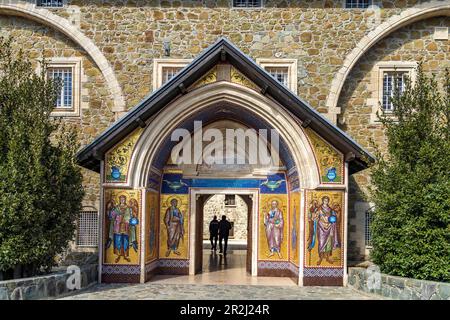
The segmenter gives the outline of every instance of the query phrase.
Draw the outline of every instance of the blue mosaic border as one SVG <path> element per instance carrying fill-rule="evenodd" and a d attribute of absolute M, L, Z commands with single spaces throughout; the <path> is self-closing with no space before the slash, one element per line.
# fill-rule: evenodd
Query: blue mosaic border
<path fill-rule="evenodd" d="M 165 173 L 162 179 L 161 194 L 189 194 L 189 187 L 200 188 L 246 188 L 259 189 L 262 194 L 286 194 L 287 192 L 286 177 L 284 173 L 277 173 L 269 175 L 264 179 L 217 179 L 196 178 L 192 179 L 184 179 L 182 174 L 174 173 Z M 279 186 L 272 189 L 264 184 L 268 181 L 272 182 L 277 181 L 279 182 Z"/>

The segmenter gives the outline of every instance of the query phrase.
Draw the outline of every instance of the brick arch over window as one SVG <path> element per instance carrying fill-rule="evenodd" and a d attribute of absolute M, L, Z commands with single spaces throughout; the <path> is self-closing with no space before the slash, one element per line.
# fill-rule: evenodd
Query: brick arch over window
<path fill-rule="evenodd" d="M 6 3 L 10 1 L 0 1 L 0 15 L 7 15 L 24 17 L 51 27 L 64 34 L 85 50 L 101 71 L 106 81 L 114 103 L 113 112 L 115 112 L 118 118 L 125 111 L 125 102 L 123 97 L 121 88 L 111 67 L 106 58 L 93 42 L 68 21 L 67 20 L 52 13 L 48 9 L 36 8 L 34 4 L 20 3 L 14 4 Z"/>
<path fill-rule="evenodd" d="M 376 28 L 361 39 L 356 46 L 346 58 L 343 65 L 336 74 L 331 84 L 331 88 L 327 98 L 326 105 L 328 109 L 328 118 L 335 124 L 337 120 L 337 116 L 341 111 L 337 105 L 340 94 L 347 77 L 355 64 L 367 51 L 379 41 L 398 29 L 415 22 L 433 17 L 442 16 L 450 16 L 450 3 L 446 1 L 437 1 L 429 1 L 405 10 L 401 14 L 390 17 Z"/>

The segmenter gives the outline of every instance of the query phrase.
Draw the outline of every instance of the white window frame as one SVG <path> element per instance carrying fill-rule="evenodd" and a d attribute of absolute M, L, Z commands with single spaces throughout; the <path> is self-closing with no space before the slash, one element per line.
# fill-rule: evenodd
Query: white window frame
<path fill-rule="evenodd" d="M 435 27 L 434 29 L 433 36 L 433 40 L 438 40 L 436 41 L 445 40 L 443 41 L 449 40 L 449 28 L 447 27 Z"/>
<path fill-rule="evenodd" d="M 293 93 L 298 94 L 298 79 L 297 74 L 298 70 L 297 66 L 298 64 L 297 59 L 277 59 L 259 58 L 255 61 L 264 69 L 269 68 L 288 68 L 288 87 Z"/>
<path fill-rule="evenodd" d="M 62 0 L 62 6 L 41 6 L 43 5 L 39 6 L 38 4 L 38 0 L 35 0 L 34 3 L 35 7 L 37 8 L 54 9 L 61 9 L 65 7 L 66 7 L 67 3 L 67 0 Z"/>
<path fill-rule="evenodd" d="M 193 60 L 190 59 L 154 59 L 153 62 L 153 91 L 157 90 L 158 89 L 162 86 L 163 78 L 163 69 L 166 68 L 183 68 L 187 65 Z"/>
<path fill-rule="evenodd" d="M 234 1 L 232 0 L 231 3 L 231 7 L 232 9 L 245 10 L 256 10 L 264 8 L 265 4 L 265 1 L 263 0 L 261 0 L 261 5 L 257 7 L 242 7 L 234 6 Z"/>
<path fill-rule="evenodd" d="M 400 89 L 401 93 L 405 88 L 406 83 L 405 82 L 406 79 L 404 75 L 409 79 L 412 73 L 408 70 L 403 70 L 395 69 L 393 70 L 382 70 L 382 82 L 380 85 L 381 90 L 380 97 L 381 111 L 387 114 L 393 113 L 394 109 L 390 100 L 392 99 L 396 91 L 396 90 Z M 385 108 L 384 102 L 385 96 L 384 83 L 385 85 L 385 76 L 388 72 L 391 76 L 396 76 L 398 75 L 402 77 L 401 82 L 401 89 L 400 86 L 395 87 L 398 83 L 398 76 L 393 79 L 391 96 L 387 98 L 388 102 L 390 108 Z"/>
<path fill-rule="evenodd" d="M 80 105 L 81 85 L 82 63 L 82 59 L 74 57 L 68 58 L 53 58 L 49 60 L 47 65 L 47 69 L 54 68 L 72 68 L 72 108 L 61 108 L 55 107 L 50 116 L 67 117 L 73 117 L 80 116 Z"/>
<path fill-rule="evenodd" d="M 370 83 L 368 88 L 371 93 L 371 98 L 367 98 L 367 104 L 372 107 L 372 110 L 370 118 L 370 123 L 373 124 L 379 123 L 377 113 L 384 114 L 388 115 L 393 113 L 389 110 L 384 110 L 382 105 L 383 97 L 383 80 L 385 72 L 407 72 L 409 80 L 413 85 L 416 78 L 416 74 L 417 62 L 405 61 L 384 61 L 376 64 L 372 70 L 371 75 Z"/>

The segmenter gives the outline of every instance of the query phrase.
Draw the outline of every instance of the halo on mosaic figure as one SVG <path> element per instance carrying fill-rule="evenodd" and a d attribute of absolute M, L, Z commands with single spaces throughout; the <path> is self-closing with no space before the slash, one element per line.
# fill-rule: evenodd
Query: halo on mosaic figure
<path fill-rule="evenodd" d="M 182 197 L 181 196 L 177 196 L 176 195 L 172 196 L 171 195 L 168 199 L 167 197 L 166 203 L 165 203 L 167 207 L 170 207 L 171 205 L 172 200 L 177 200 L 177 205 L 178 207 L 182 207 L 183 203 Z"/>
<path fill-rule="evenodd" d="M 271 197 L 267 200 L 266 205 L 269 209 L 270 208 L 273 201 L 276 201 L 278 205 L 282 205 L 284 204 L 282 198 L 283 197 L 278 196 L 275 196 Z"/>

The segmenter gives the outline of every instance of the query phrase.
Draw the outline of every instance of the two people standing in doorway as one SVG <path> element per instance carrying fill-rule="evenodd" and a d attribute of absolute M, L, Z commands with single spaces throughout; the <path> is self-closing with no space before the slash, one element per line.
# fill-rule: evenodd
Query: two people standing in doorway
<path fill-rule="evenodd" d="M 217 247 L 217 236 L 219 239 L 219 250 L 220 248 L 219 254 L 222 253 L 225 255 L 227 254 L 227 249 L 229 233 L 231 228 L 231 223 L 227 220 L 224 214 L 221 221 L 217 221 L 217 216 L 214 216 L 213 220 L 210 223 L 209 229 L 210 233 L 211 249 L 212 250 L 216 251 Z M 224 241 L 224 246 L 222 246 L 222 241 Z"/>

